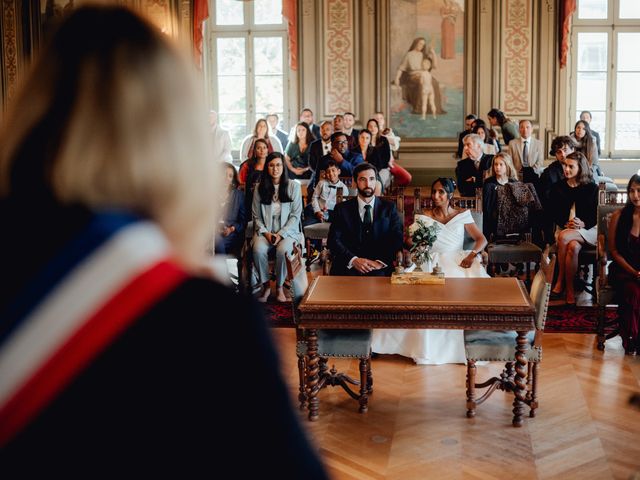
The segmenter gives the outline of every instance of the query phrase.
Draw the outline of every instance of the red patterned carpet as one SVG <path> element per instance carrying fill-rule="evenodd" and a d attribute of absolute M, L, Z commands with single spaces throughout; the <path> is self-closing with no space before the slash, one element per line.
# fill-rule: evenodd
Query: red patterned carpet
<path fill-rule="evenodd" d="M 589 306 L 581 306 L 577 307 L 564 305 L 551 305 L 548 311 L 545 331 L 551 333 L 596 333 L 597 317 L 598 312 L 597 307 Z M 614 320 L 617 316 L 617 311 L 616 307 L 611 307 L 606 310 L 607 320 Z"/>

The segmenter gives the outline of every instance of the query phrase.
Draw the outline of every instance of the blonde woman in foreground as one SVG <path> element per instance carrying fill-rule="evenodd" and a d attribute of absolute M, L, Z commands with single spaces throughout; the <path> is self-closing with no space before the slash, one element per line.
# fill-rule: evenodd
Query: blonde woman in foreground
<path fill-rule="evenodd" d="M 129 476 L 210 475 L 230 469 L 239 477 L 248 477 L 254 465 L 234 461 L 238 453 L 251 452 L 252 463 L 280 478 L 326 478 L 323 471 L 296 423 L 259 308 L 213 281 L 193 276 L 201 267 L 207 242 L 216 226 L 222 177 L 218 163 L 211 160 L 206 114 L 188 67 L 164 35 L 130 11 L 120 7 L 83 7 L 69 14 L 40 56 L 0 131 L 0 218 L 4 226 L 0 251 L 4 277 L 12 281 L 0 294 L 0 462 L 3 478 Z M 219 373 L 231 363 L 234 374 Z"/>

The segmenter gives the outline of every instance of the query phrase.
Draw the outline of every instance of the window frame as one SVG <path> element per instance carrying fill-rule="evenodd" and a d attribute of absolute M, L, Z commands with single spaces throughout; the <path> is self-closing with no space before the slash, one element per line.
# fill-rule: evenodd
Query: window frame
<path fill-rule="evenodd" d="M 291 73 L 288 61 L 288 35 L 287 24 L 283 16 L 281 24 L 254 24 L 254 2 L 243 2 L 243 9 L 244 23 L 237 25 L 216 25 L 216 1 L 212 0 L 212 13 L 205 23 L 205 31 L 208 54 L 205 54 L 204 73 L 204 79 L 207 92 L 208 102 L 212 109 L 219 113 L 217 62 L 217 38 L 245 38 L 245 67 L 246 85 L 245 136 L 253 132 L 258 116 L 256 100 L 254 61 L 254 39 L 259 37 L 266 38 L 276 37 L 281 39 L 282 45 L 283 111 L 278 113 L 281 125 L 289 124 L 290 108 L 290 96 L 289 96 Z M 239 148 L 233 148 L 232 153 L 234 160 L 238 158 Z"/>
<path fill-rule="evenodd" d="M 570 100 L 570 126 L 572 131 L 579 113 L 577 105 L 578 57 L 578 34 L 583 33 L 606 33 L 608 38 L 607 47 L 607 67 L 606 118 L 606 131 L 605 138 L 601 138 L 601 146 L 607 145 L 602 150 L 601 159 L 640 158 L 640 150 L 615 150 L 617 85 L 617 77 L 618 33 L 627 32 L 639 33 L 640 27 L 640 19 L 619 19 L 620 4 L 618 0 L 608 0 L 607 19 L 578 19 L 579 4 L 572 23 L 571 42 Z"/>

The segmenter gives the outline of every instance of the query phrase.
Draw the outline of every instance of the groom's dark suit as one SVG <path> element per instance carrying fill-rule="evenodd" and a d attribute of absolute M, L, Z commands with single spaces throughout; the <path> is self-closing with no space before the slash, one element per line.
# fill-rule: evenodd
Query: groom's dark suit
<path fill-rule="evenodd" d="M 359 214 L 357 197 L 336 205 L 329 233 L 328 244 L 333 256 L 331 275 L 362 275 L 354 268 L 348 269 L 348 263 L 354 256 L 374 260 L 380 260 L 387 264 L 387 268 L 369 273 L 369 275 L 390 275 L 393 270 L 392 263 L 395 259 L 397 251 L 401 249 L 403 240 L 402 223 L 397 211 L 395 204 L 389 201 L 376 198 L 373 210 L 373 221 L 371 234 L 367 237 L 363 230 L 363 223 Z"/>

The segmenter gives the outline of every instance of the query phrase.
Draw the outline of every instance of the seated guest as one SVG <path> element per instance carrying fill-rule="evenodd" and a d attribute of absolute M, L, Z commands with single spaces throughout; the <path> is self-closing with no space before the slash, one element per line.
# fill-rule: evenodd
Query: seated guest
<path fill-rule="evenodd" d="M 337 193 L 340 191 L 343 197 L 349 196 L 349 190 L 339 178 L 340 169 L 334 160 L 330 160 L 325 171 L 325 178 L 320 180 L 314 189 L 311 202 L 305 209 L 305 215 L 304 226 L 331 221 L 333 214 L 333 210 L 336 204 Z"/>
<path fill-rule="evenodd" d="M 575 141 L 570 136 L 558 136 L 553 139 L 549 154 L 557 158 L 543 172 L 536 186 L 539 198 L 543 207 L 543 214 L 541 218 L 542 236 L 542 245 L 546 244 L 551 245 L 555 242 L 555 225 L 552 214 L 553 208 L 551 204 L 551 193 L 554 185 L 558 182 L 564 179 L 563 163 L 567 156 L 575 151 Z M 550 212 L 545 214 L 544 212 Z"/>
<path fill-rule="evenodd" d="M 387 138 L 392 154 L 389 161 L 389 170 L 394 179 L 396 186 L 405 186 L 410 184 L 413 176 L 404 168 L 398 164 L 396 159 L 393 154 L 393 152 L 397 152 L 399 149 L 401 138 L 394 133 L 392 129 L 386 126 L 386 121 L 383 112 L 376 112 L 373 118 L 377 121 L 382 135 Z"/>
<path fill-rule="evenodd" d="M 135 478 L 162 478 L 170 472 L 211 477 L 223 469 L 244 478 L 253 476 L 256 464 L 270 478 L 327 478 L 294 413 L 262 313 L 254 303 L 201 274 L 206 258 L 203 248 L 220 213 L 215 191 L 221 187 L 221 168 L 212 158 L 211 136 L 204 121 L 204 101 L 198 95 L 202 81 L 192 76 L 192 58 L 182 58 L 176 45 L 155 26 L 129 10 L 112 4 L 108 6 L 81 6 L 68 13 L 43 47 L 12 101 L 0 134 L 0 217 L 5 227 L 0 238 L 0 263 L 7 280 L 0 292 L 0 461 L 2 478 L 117 478 L 125 472 Z M 223 383 L 210 382 L 228 358 L 239 372 L 251 372 L 251 386 L 263 395 L 256 409 L 256 395 L 228 395 L 247 389 L 247 375 L 226 375 Z M 236 461 L 249 449 L 253 463 Z M 242 421 L 222 422 L 221 415 Z M 237 355 L 242 348 L 251 355 Z M 224 442 L 210 434 L 216 431 Z"/>
<path fill-rule="evenodd" d="M 477 125 L 472 128 L 472 133 L 479 135 L 483 142 L 483 154 L 494 155 L 499 152 L 497 141 L 493 138 L 491 136 L 489 131 L 485 125 Z"/>
<path fill-rule="evenodd" d="M 280 142 L 276 136 L 269 134 L 269 129 L 267 121 L 261 118 L 256 123 L 253 133 L 245 137 L 242 142 L 240 149 L 239 158 L 241 162 L 249 158 L 254 148 L 254 144 L 256 140 L 261 139 L 266 142 L 268 149 L 268 153 L 277 152 L 283 153 L 284 151 Z"/>
<path fill-rule="evenodd" d="M 371 143 L 371 133 L 367 128 L 359 131 L 358 137 L 359 143 L 353 153 L 362 157 L 362 161 L 373 165 L 377 167 L 378 161 L 377 157 L 378 153 Z M 382 180 L 378 173 L 377 178 L 377 185 L 374 193 L 377 197 L 382 194 L 383 188 Z"/>
<path fill-rule="evenodd" d="M 519 134 L 516 122 L 506 116 L 504 112 L 496 108 L 492 108 L 488 113 L 487 116 L 492 127 L 500 126 L 505 146 L 509 144 L 511 140 L 518 138 Z"/>
<path fill-rule="evenodd" d="M 458 184 L 458 190 L 462 196 L 474 197 L 476 193 L 476 188 L 482 188 L 484 178 L 486 171 L 490 168 L 493 156 L 489 155 L 483 153 L 483 141 L 477 134 L 469 134 L 464 139 L 464 146 L 463 155 L 467 157 L 457 162 L 456 173 Z"/>
<path fill-rule="evenodd" d="M 497 187 L 512 182 L 518 182 L 516 171 L 514 167 L 509 154 L 501 152 L 494 157 L 491 169 L 492 175 L 485 180 L 483 188 L 483 194 L 482 198 L 483 204 L 483 234 L 488 239 L 495 238 L 498 218 L 497 199 Z"/>
<path fill-rule="evenodd" d="M 276 283 L 277 301 L 286 302 L 283 287 L 286 276 L 286 263 L 285 256 L 287 252 L 291 252 L 295 243 L 303 244 L 303 239 L 300 227 L 302 204 L 300 184 L 296 181 L 289 181 L 284 165 L 282 154 L 276 152 L 268 155 L 262 176 L 253 198 L 252 213 L 254 224 L 253 247 L 253 256 L 262 290 L 259 294 L 258 300 L 265 303 L 271 293 L 268 255 L 271 250 L 276 249 Z"/>
<path fill-rule="evenodd" d="M 376 155 L 370 159 L 368 163 L 372 163 L 377 168 L 379 177 L 383 184 L 383 188 L 389 187 L 391 180 L 391 174 L 389 168 L 392 156 L 388 140 L 381 132 L 378 122 L 374 118 L 367 120 L 366 129 L 371 133 L 371 144 L 375 148 Z"/>
<path fill-rule="evenodd" d="M 353 113 L 349 112 L 345 112 L 343 116 L 344 118 L 344 125 L 343 132 L 348 136 L 352 137 L 352 140 L 350 140 L 350 143 L 357 144 L 359 132 L 359 130 L 354 128 L 355 122 L 355 117 Z"/>
<path fill-rule="evenodd" d="M 299 122 L 303 122 L 307 124 L 315 140 L 321 138 L 321 133 L 320 129 L 321 125 L 319 126 L 314 123 L 314 115 L 312 110 L 308 108 L 302 108 L 299 118 Z M 291 129 L 289 135 L 289 139 L 292 140 L 295 136 L 295 127 Z"/>
<path fill-rule="evenodd" d="M 309 165 L 314 175 L 317 170 L 317 167 L 322 157 L 323 157 L 331 152 L 332 145 L 331 138 L 333 131 L 332 123 L 328 121 L 323 121 L 320 126 L 320 137 L 312 142 L 309 149 Z"/>
<path fill-rule="evenodd" d="M 557 236 L 557 251 L 558 273 L 557 279 L 551 291 L 552 298 L 558 299 L 565 295 L 567 304 L 575 304 L 574 278 L 578 268 L 578 260 L 579 252 L 585 244 L 595 246 L 597 239 L 596 223 L 597 217 L 598 193 L 598 187 L 593 181 L 593 177 L 586 158 L 581 152 L 575 152 L 568 155 L 563 164 L 564 180 L 556 183 L 553 188 L 551 196 L 551 204 L 552 210 L 545 213 L 553 215 L 556 225 L 560 230 Z"/>
<path fill-rule="evenodd" d="M 285 151 L 289 141 L 288 138 L 288 133 L 283 130 L 279 128 L 279 116 L 275 113 L 269 113 L 266 117 L 267 122 L 269 126 L 269 131 L 270 135 L 276 136 L 280 141 L 282 146 Z"/>
<path fill-rule="evenodd" d="M 245 161 L 240 165 L 238 178 L 241 185 L 244 185 L 245 197 L 245 205 L 248 209 L 251 204 L 252 206 L 253 192 L 255 187 L 260 181 L 268 153 L 268 147 L 267 142 L 263 139 L 258 139 L 254 142 L 253 155 L 249 159 Z M 247 218 L 248 222 L 252 218 Z"/>
<path fill-rule="evenodd" d="M 284 157 L 288 172 L 290 178 L 297 179 L 309 179 L 312 173 L 309 164 L 309 151 L 313 136 L 307 124 L 303 122 L 299 122 L 296 127 L 296 136 L 288 145 Z"/>
<path fill-rule="evenodd" d="M 475 133 L 477 132 L 472 132 L 473 124 L 477 117 L 473 114 L 470 114 L 465 117 L 465 130 L 459 133 L 458 138 L 458 145 L 456 153 L 456 158 L 462 159 L 463 150 L 464 146 L 463 141 L 464 137 L 471 133 Z"/>
<path fill-rule="evenodd" d="M 387 276 L 391 274 L 396 253 L 402 248 L 403 236 L 403 225 L 394 203 L 374 196 L 377 179 L 376 167 L 368 163 L 362 163 L 353 170 L 353 179 L 357 186 L 357 197 L 336 205 L 330 229 L 328 244 L 333 256 L 331 275 L 354 275 Z"/>
<path fill-rule="evenodd" d="M 332 147 L 330 153 L 322 157 L 319 162 L 315 173 L 310 183 L 310 188 L 314 188 L 318 181 L 323 178 L 324 172 L 332 159 L 340 169 L 340 176 L 345 177 L 352 176 L 354 167 L 363 162 L 360 154 L 348 150 L 347 137 L 343 132 L 333 133 L 331 137 Z"/>
<path fill-rule="evenodd" d="M 609 223 L 608 246 L 613 261 L 609 267 L 609 276 L 612 282 L 621 294 L 619 303 L 620 327 L 620 333 L 626 354 L 640 354 L 640 175 L 636 174 L 631 177 L 627 187 L 628 200 L 623 209 L 614 212 Z"/>
<path fill-rule="evenodd" d="M 582 152 L 585 156 L 594 175 L 601 175 L 599 168 L 599 158 L 597 145 L 588 123 L 582 120 L 575 122 L 574 131 L 570 134 L 577 143 L 576 150 Z"/>
<path fill-rule="evenodd" d="M 587 111 L 582 111 L 580 115 L 580 120 L 588 123 L 590 131 L 596 142 L 598 156 L 602 155 L 601 154 L 601 144 L 600 137 L 599 133 L 593 130 L 592 125 L 592 117 L 591 112 Z"/>
<path fill-rule="evenodd" d="M 379 111 L 374 114 L 373 118 L 377 121 L 381 134 L 387 138 L 390 148 L 391 152 L 397 152 L 400 146 L 401 138 L 394 133 L 392 129 L 386 126 L 386 120 L 383 112 Z"/>
<path fill-rule="evenodd" d="M 542 142 L 532 136 L 533 127 L 529 120 L 521 120 L 519 123 L 519 128 L 520 138 L 513 139 L 508 145 L 508 150 L 510 154 L 517 172 L 519 179 L 525 183 L 532 183 L 536 185 L 540 175 L 544 168 L 543 147 Z"/>
<path fill-rule="evenodd" d="M 245 210 L 244 195 L 238 188 L 239 184 L 238 175 L 234 166 L 225 162 L 224 167 L 225 174 L 224 178 L 227 184 L 227 188 L 223 195 L 222 204 L 223 217 L 220 222 L 220 226 L 218 234 L 221 238 L 215 242 L 215 252 L 223 254 L 239 254 L 242 243 L 244 240 L 244 230 L 246 223 L 246 215 Z"/>

